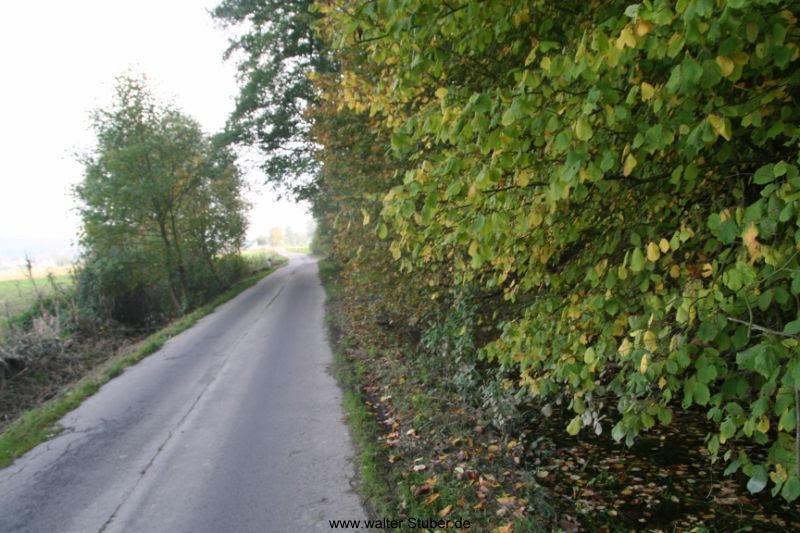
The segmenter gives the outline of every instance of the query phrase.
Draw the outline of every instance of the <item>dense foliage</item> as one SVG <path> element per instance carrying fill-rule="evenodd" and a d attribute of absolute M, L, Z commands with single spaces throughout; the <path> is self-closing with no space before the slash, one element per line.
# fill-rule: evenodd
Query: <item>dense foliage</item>
<path fill-rule="evenodd" d="M 263 158 L 262 168 L 269 182 L 285 186 L 297 194 L 309 194 L 305 189 L 314 185 L 314 181 L 308 179 L 317 169 L 317 163 L 308 137 L 310 125 L 305 115 L 308 108 L 316 99 L 314 88 L 307 76 L 308 72 L 326 72 L 333 68 L 312 25 L 320 16 L 310 11 L 312 0 L 225 0 L 213 10 L 214 17 L 232 30 L 238 30 L 237 36 L 232 39 L 226 57 L 237 57 L 241 91 L 226 128 L 225 135 L 229 143 L 258 149 Z"/>
<path fill-rule="evenodd" d="M 154 323 L 202 303 L 228 285 L 240 274 L 241 265 L 237 255 L 244 236 L 246 221 L 240 174 L 230 151 L 204 134 L 198 124 L 175 109 L 157 104 L 142 81 L 134 78 L 119 79 L 113 108 L 95 112 L 93 125 L 98 139 L 95 151 L 84 157 L 85 177 L 75 190 L 83 222 L 82 244 L 84 256 L 78 287 L 83 306 L 95 313 L 129 323 Z"/>
<path fill-rule="evenodd" d="M 334 0 L 316 3 L 320 29 L 340 67 L 312 74 L 320 97 L 309 111 L 323 169 L 316 175 L 314 203 L 340 255 L 381 300 L 405 283 L 413 317 L 438 316 L 465 287 L 473 287 L 491 303 L 487 330 L 476 336 L 483 356 L 500 373 L 512 373 L 519 394 L 535 400 L 545 414 L 563 403 L 575 411 L 567 432 L 607 432 L 630 445 L 640 432 L 671 421 L 675 408 L 703 410 L 717 429 L 707 437 L 709 451 L 730 461 L 729 472 L 744 470 L 753 493 L 767 488 L 791 501 L 800 496 L 800 177 L 798 155 L 800 133 L 797 4 L 771 0 L 699 0 L 624 2 Z M 391 255 L 394 266 L 378 256 Z"/>

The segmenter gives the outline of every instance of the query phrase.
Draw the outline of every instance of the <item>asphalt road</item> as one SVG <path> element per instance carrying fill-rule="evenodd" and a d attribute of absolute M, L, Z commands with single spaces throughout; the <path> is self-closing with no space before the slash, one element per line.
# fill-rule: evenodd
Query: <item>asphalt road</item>
<path fill-rule="evenodd" d="M 329 530 L 328 519 L 363 519 L 365 514 L 351 485 L 354 474 L 353 455 L 340 404 L 341 392 L 327 369 L 333 358 L 324 333 L 323 294 L 315 261 L 307 256 L 296 256 L 286 266 L 233 299 L 108 384 L 60 422 L 67 429 L 0 472 L 0 532 L 128 532 L 279 532 Z"/>

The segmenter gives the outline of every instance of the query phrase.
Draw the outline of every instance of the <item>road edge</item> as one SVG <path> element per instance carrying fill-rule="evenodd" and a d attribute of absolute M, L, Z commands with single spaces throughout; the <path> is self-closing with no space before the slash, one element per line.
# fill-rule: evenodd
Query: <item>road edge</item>
<path fill-rule="evenodd" d="M 188 314 L 175 320 L 142 340 L 122 347 L 113 355 L 89 371 L 87 375 L 68 386 L 59 394 L 36 407 L 25 412 L 7 427 L 0 436 L 0 470 L 8 467 L 17 459 L 36 446 L 58 434 L 63 429 L 57 423 L 63 416 L 77 408 L 84 401 L 97 392 L 102 386 L 121 374 L 127 368 L 136 364 L 148 356 L 158 351 L 166 341 L 194 326 L 199 320 L 213 312 L 216 308 L 232 299 L 261 280 L 288 264 L 288 259 L 282 258 L 276 266 L 255 273 L 239 281 L 226 291 L 211 301 Z"/>

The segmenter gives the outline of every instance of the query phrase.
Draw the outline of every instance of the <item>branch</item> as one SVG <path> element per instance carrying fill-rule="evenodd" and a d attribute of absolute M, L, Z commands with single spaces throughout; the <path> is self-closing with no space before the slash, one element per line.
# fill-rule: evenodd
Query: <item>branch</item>
<path fill-rule="evenodd" d="M 787 333 L 775 330 L 749 322 L 731 317 L 727 317 L 728 321 L 744 325 L 746 325 L 750 328 L 756 330 L 769 334 L 783 337 L 796 339 L 800 339 L 797 335 Z"/>

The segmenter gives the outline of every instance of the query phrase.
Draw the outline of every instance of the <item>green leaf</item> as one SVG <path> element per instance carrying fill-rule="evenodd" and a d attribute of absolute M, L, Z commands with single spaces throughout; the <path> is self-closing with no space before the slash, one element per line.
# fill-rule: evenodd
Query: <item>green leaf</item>
<path fill-rule="evenodd" d="M 631 256 L 631 270 L 634 272 L 638 272 L 642 271 L 646 263 L 644 255 L 639 247 L 634 249 L 634 250 Z"/>
<path fill-rule="evenodd" d="M 569 424 L 566 429 L 568 434 L 573 435 L 577 435 L 580 430 L 581 426 L 581 417 L 576 415 Z"/>
<path fill-rule="evenodd" d="M 720 241 L 724 244 L 730 244 L 734 242 L 738 235 L 738 228 L 735 222 L 731 219 L 727 219 L 721 223 L 719 229 L 719 237 Z"/>
<path fill-rule="evenodd" d="M 715 380 L 717 376 L 717 372 L 716 367 L 712 364 L 707 364 L 698 369 L 698 380 L 703 383 L 709 383 Z"/>
<path fill-rule="evenodd" d="M 768 164 L 761 167 L 755 172 L 754 177 L 754 183 L 759 184 L 764 184 L 771 183 L 775 178 L 772 164 Z"/>
<path fill-rule="evenodd" d="M 585 117 L 580 117 L 577 122 L 575 128 L 576 135 L 580 140 L 584 141 L 588 141 L 593 135 L 593 131 L 591 126 L 588 121 Z"/>
<path fill-rule="evenodd" d="M 391 144 L 394 149 L 398 151 L 402 151 L 408 149 L 410 146 L 411 142 L 409 137 L 403 133 L 399 131 L 392 132 L 391 140 Z"/>
<path fill-rule="evenodd" d="M 732 419 L 728 418 L 720 426 L 720 437 L 725 440 L 732 438 L 736 432 L 736 424 Z"/>
<path fill-rule="evenodd" d="M 625 437 L 627 432 L 623 426 L 622 421 L 619 421 L 612 429 L 612 437 L 616 442 L 620 442 Z"/>
<path fill-rule="evenodd" d="M 707 386 L 703 383 L 697 382 L 693 389 L 693 395 L 695 403 L 702 405 L 706 405 L 710 398 L 710 392 Z"/>
<path fill-rule="evenodd" d="M 797 499 L 800 495 L 800 479 L 795 475 L 791 475 L 785 483 L 781 492 L 781 495 L 786 501 L 791 502 Z"/>
<path fill-rule="evenodd" d="M 698 330 L 698 337 L 702 340 L 706 342 L 711 342 L 716 336 L 718 332 L 718 329 L 715 323 L 710 321 L 703 321 Z"/>
<path fill-rule="evenodd" d="M 761 491 L 766 487 L 768 478 L 767 471 L 765 467 L 761 465 L 757 465 L 753 468 L 753 472 L 747 484 L 747 489 L 752 493 L 757 493 Z"/>
<path fill-rule="evenodd" d="M 715 231 L 719 229 L 721 222 L 721 216 L 717 213 L 713 213 L 709 215 L 707 225 L 710 230 Z"/>
<path fill-rule="evenodd" d="M 800 333 L 800 319 L 787 323 L 784 328 L 784 333 L 791 334 L 795 334 Z"/>
<path fill-rule="evenodd" d="M 460 193 L 462 189 L 462 185 L 460 181 L 453 181 L 447 188 L 444 195 L 448 198 L 452 198 L 456 196 Z"/>

